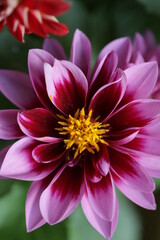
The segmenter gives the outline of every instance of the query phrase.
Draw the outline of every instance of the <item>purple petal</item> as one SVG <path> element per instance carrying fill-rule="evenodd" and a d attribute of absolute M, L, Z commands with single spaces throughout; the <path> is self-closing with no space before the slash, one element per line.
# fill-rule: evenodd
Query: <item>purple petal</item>
<path fill-rule="evenodd" d="M 47 186 L 47 182 L 46 179 L 44 180 L 33 182 L 28 192 L 26 200 L 25 213 L 26 211 L 26 220 L 27 232 L 33 231 L 46 223 L 46 221 L 44 220 L 40 211 L 39 203 L 42 192 L 44 191 Z"/>
<path fill-rule="evenodd" d="M 159 115 L 160 111 L 160 101 L 155 100 L 143 99 L 145 100 L 141 100 L 133 101 L 127 104 L 112 115 L 113 116 L 109 119 L 109 123 L 113 130 L 119 131 L 122 130 L 129 128 L 140 127 L 142 127 L 148 124 Z"/>
<path fill-rule="evenodd" d="M 128 128 L 130 129 L 126 129 L 118 132 L 119 131 L 114 132 L 110 132 L 110 133 L 107 139 L 108 144 L 113 146 L 114 144 L 114 146 L 119 145 L 123 145 L 131 141 L 136 137 L 139 132 L 139 128 Z"/>
<path fill-rule="evenodd" d="M 132 201 L 138 205 L 142 207 L 150 210 L 154 210 L 156 209 L 156 205 L 155 200 L 153 193 L 147 192 L 143 192 L 137 191 L 126 184 L 125 183 L 116 173 L 112 173 L 113 178 L 115 183 L 121 192 Z"/>
<path fill-rule="evenodd" d="M 65 150 L 64 143 L 62 142 L 58 142 L 60 143 L 56 143 L 52 144 L 53 143 L 47 144 L 42 144 L 38 145 L 32 152 L 32 155 L 35 160 L 40 163 L 48 163 L 56 160 L 60 158 L 64 154 Z"/>
<path fill-rule="evenodd" d="M 117 198 L 116 197 L 115 213 L 112 221 L 107 221 L 103 219 L 97 214 L 96 213 L 91 206 L 88 198 L 87 194 L 84 194 L 84 195 L 81 202 L 82 208 L 85 215 L 87 219 L 94 228 L 103 236 L 108 239 L 110 239 L 113 235 L 115 231 L 117 225 L 118 219 L 118 217 L 119 211 Z"/>
<path fill-rule="evenodd" d="M 88 198 L 91 206 L 99 217 L 103 219 L 108 221 L 112 221 L 115 213 L 115 206 L 116 196 L 113 182 L 112 178 L 109 173 L 106 177 L 102 177 L 101 181 L 94 183 L 90 181 L 86 178 L 86 189 L 88 194 Z"/>
<path fill-rule="evenodd" d="M 45 79 L 44 72 L 44 63 L 49 63 L 52 67 L 54 63 L 54 59 L 52 55 L 47 52 L 43 50 L 37 49 L 33 49 L 29 51 L 28 59 L 28 63 L 29 73 L 30 77 L 36 93 L 38 97 L 44 106 L 45 106 L 49 109 L 55 110 L 53 105 L 48 97 L 46 89 Z"/>
<path fill-rule="evenodd" d="M 46 142 L 48 141 L 48 137 L 50 137 L 51 140 L 50 141 L 54 142 L 58 142 L 62 140 L 59 137 L 58 139 L 58 134 L 56 130 L 55 129 L 57 126 L 57 120 L 54 115 L 51 114 L 48 110 L 41 108 L 31 110 L 22 112 L 18 115 L 18 123 L 21 129 L 26 135 L 36 139 L 40 139 L 42 141 Z"/>
<path fill-rule="evenodd" d="M 23 136 L 25 136 L 24 135 L 20 129 L 17 122 L 17 114 L 21 111 L 19 110 L 0 110 L 0 139 L 4 139 L 6 140 L 19 138 Z"/>
<path fill-rule="evenodd" d="M 125 103 L 132 100 L 141 99 L 149 97 L 151 95 L 156 83 L 158 75 L 158 66 L 156 62 L 146 62 L 148 63 L 144 63 L 136 65 L 127 69 L 125 72 L 127 79 L 127 87 L 126 92 L 124 96 L 123 103 L 125 102 Z"/>
<path fill-rule="evenodd" d="M 72 43 L 71 52 L 70 61 L 72 62 L 80 68 L 85 75 L 88 80 L 90 76 L 90 72 L 91 56 L 91 45 L 89 40 L 85 34 L 79 30 L 77 29 L 74 34 L 73 40 Z"/>
<path fill-rule="evenodd" d="M 38 99 L 35 93 L 30 79 L 28 75 L 24 73 L 15 71 L 7 70 L 0 70 L 0 91 L 12 102 L 17 106 L 22 109 L 29 109 L 42 106 Z"/>
<path fill-rule="evenodd" d="M 5 177 L 9 177 L 22 180 L 39 180 L 44 178 L 47 176 L 55 169 L 59 166 L 61 162 L 60 160 L 52 162 L 53 163 L 47 164 L 42 164 L 37 162 L 33 159 L 32 154 L 33 149 L 37 146 L 38 142 L 30 139 L 28 138 L 23 138 L 12 145 L 8 151 L 3 162 L 1 169 L 0 174 Z"/>
<path fill-rule="evenodd" d="M 118 67 L 124 69 L 126 65 L 129 61 L 132 53 L 132 44 L 130 38 L 126 37 L 124 37 L 115 40 L 111 42 L 102 49 L 96 61 L 96 63 L 93 72 L 94 72 L 97 67 L 104 56 L 108 53 L 112 51 L 113 51 L 117 52 L 118 56 Z"/>
<path fill-rule="evenodd" d="M 91 160 L 90 158 L 86 161 L 85 162 L 85 174 L 86 176 L 90 181 L 95 182 L 95 183 L 100 181 L 102 177 L 98 171 L 96 169 L 93 164 L 93 157 Z"/>
<path fill-rule="evenodd" d="M 129 155 L 122 153 L 119 152 L 115 150 L 111 150 L 111 148 L 109 152 L 111 166 L 124 183 L 128 185 L 130 187 L 138 191 L 145 192 L 149 192 L 153 191 L 155 187 L 154 182 L 151 177 L 150 177 L 142 166 L 138 164 L 136 160 Z"/>
<path fill-rule="evenodd" d="M 89 107 L 89 109 L 92 109 L 92 116 L 94 119 L 98 117 L 99 117 L 98 121 L 106 121 L 114 110 L 118 104 L 121 100 L 125 92 L 126 88 L 126 83 L 127 85 L 126 79 L 124 74 L 120 79 L 115 82 L 113 82 L 104 86 L 97 91 L 91 100 Z"/>
<path fill-rule="evenodd" d="M 89 99 L 91 99 L 91 98 L 98 89 L 107 84 L 110 83 L 112 74 L 114 73 L 117 66 L 118 58 L 116 53 L 115 52 L 111 52 L 105 56 L 104 57 L 101 61 L 97 67 L 97 68 L 92 78 L 91 83 L 89 94 Z"/>
<path fill-rule="evenodd" d="M 87 79 L 86 79 L 84 75 L 79 68 L 78 68 L 73 64 L 66 61 L 61 62 L 57 60 L 56 59 L 54 65 L 52 68 L 49 64 L 45 64 L 44 68 L 45 70 L 46 83 L 48 95 L 53 104 L 63 113 L 67 115 L 71 114 L 72 115 L 78 110 L 76 109 L 81 109 L 83 108 L 85 104 L 88 87 Z"/>
<path fill-rule="evenodd" d="M 77 206 L 81 200 L 83 193 L 84 193 L 83 168 L 82 168 L 78 166 L 72 168 L 68 167 L 63 171 L 56 181 L 50 183 L 50 184 L 42 194 L 40 200 L 40 206 L 41 212 L 45 220 L 50 224 L 54 224 L 59 222 L 63 220 L 69 216 L 74 210 Z"/>
<path fill-rule="evenodd" d="M 44 41 L 43 46 L 43 50 L 47 51 L 49 53 L 55 58 L 56 58 L 60 60 L 64 60 L 68 59 L 66 57 L 66 55 L 62 46 L 57 40 L 50 38 L 46 38 Z"/>

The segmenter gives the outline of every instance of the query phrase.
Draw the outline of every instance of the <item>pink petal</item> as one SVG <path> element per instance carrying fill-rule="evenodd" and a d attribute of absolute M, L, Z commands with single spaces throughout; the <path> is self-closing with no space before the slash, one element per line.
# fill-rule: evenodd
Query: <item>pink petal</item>
<path fill-rule="evenodd" d="M 53 55 L 53 57 L 58 59 L 61 60 L 66 60 L 66 58 L 67 60 L 66 55 L 62 46 L 57 40 L 50 38 L 46 38 L 44 41 L 43 45 L 43 49 L 49 53 Z"/>
<path fill-rule="evenodd" d="M 25 213 L 26 211 L 26 220 L 27 232 L 33 231 L 46 223 L 46 221 L 44 220 L 40 211 L 39 203 L 42 192 L 44 191 L 47 186 L 47 182 L 49 184 L 46 179 L 44 180 L 33 182 L 28 192 L 26 200 Z"/>
<path fill-rule="evenodd" d="M 146 62 L 148 63 L 144 63 L 136 65 L 125 70 L 125 72 L 127 79 L 127 87 L 125 95 L 123 100 L 123 104 L 125 101 L 125 103 L 132 100 L 140 99 L 149 97 L 151 95 L 156 83 L 158 75 L 158 66 L 156 62 Z M 135 80 L 136 78 L 136 82 Z"/>
<path fill-rule="evenodd" d="M 8 70 L 0 70 L 0 91 L 12 102 L 20 108 L 25 109 L 29 109 L 42 106 L 38 99 L 35 93 L 29 77 L 27 74 L 20 72 Z"/>
<path fill-rule="evenodd" d="M 143 99 L 145 100 L 141 100 L 133 101 L 127 104 L 112 115 L 112 116 L 109 120 L 110 125 L 115 132 L 115 130 L 118 131 L 123 130 L 127 128 L 142 127 L 148 124 L 159 115 L 160 111 L 160 102 L 156 100 L 155 100 Z"/>
<path fill-rule="evenodd" d="M 62 140 L 59 137 L 58 139 L 58 134 L 56 130 L 55 129 L 57 126 L 57 120 L 54 115 L 50 114 L 52 113 L 47 110 L 42 108 L 38 108 L 32 110 L 21 112 L 18 116 L 18 123 L 21 129 L 26 135 L 36 139 L 40 139 L 42 141 L 48 141 L 48 137 L 50 137 L 51 140 L 50 141 L 54 142 L 58 142 Z"/>
<path fill-rule="evenodd" d="M 96 153 L 92 156 L 92 160 L 95 168 L 101 177 L 104 176 L 106 176 L 108 174 L 110 166 L 109 157 L 108 151 L 106 146 L 105 145 L 101 145 L 103 146 L 100 146 L 100 151 Z"/>
<path fill-rule="evenodd" d="M 128 128 L 130 129 L 121 130 L 123 131 L 110 132 L 108 137 L 107 140 L 108 144 L 113 146 L 114 145 L 123 145 L 131 141 L 136 137 L 139 132 L 139 128 Z"/>
<path fill-rule="evenodd" d="M 145 192 L 149 192 L 153 191 L 155 187 L 154 182 L 151 177 L 150 177 L 142 166 L 138 164 L 136 160 L 132 157 L 129 155 L 113 150 L 110 149 L 109 153 L 111 166 L 124 183 L 126 184 L 130 187 L 138 191 Z"/>
<path fill-rule="evenodd" d="M 54 108 L 53 104 L 50 101 L 47 94 L 45 81 L 44 70 L 44 63 L 49 63 L 52 67 L 54 63 L 54 59 L 52 55 L 47 52 L 43 50 L 37 49 L 33 49 L 29 51 L 28 59 L 28 63 L 29 73 L 30 77 L 36 93 L 42 104 L 48 108 L 53 110 Z"/>
<path fill-rule="evenodd" d="M 115 213 L 115 206 L 116 196 L 113 182 L 112 178 L 109 173 L 106 177 L 102 177 L 102 178 L 99 182 L 95 183 L 94 183 L 90 181 L 86 178 L 86 189 L 88 194 L 88 198 L 91 206 L 99 217 L 103 219 L 108 221 L 112 221 Z"/>
<path fill-rule="evenodd" d="M 86 160 L 88 161 L 85 161 L 85 173 L 86 177 L 90 180 L 88 181 L 91 181 L 95 183 L 100 181 L 102 177 L 99 172 L 95 168 L 93 164 L 93 159 L 94 158 L 90 159 L 90 158 Z"/>
<path fill-rule="evenodd" d="M 52 144 L 53 143 L 47 144 L 41 144 L 34 148 L 33 152 L 32 150 L 32 155 L 35 160 L 40 163 L 48 163 L 56 160 L 60 158 L 64 154 L 65 150 L 64 143 L 62 142 L 58 142 L 60 143 L 56 143 Z"/>
<path fill-rule="evenodd" d="M 103 59 L 101 61 L 97 67 L 97 68 L 91 80 L 91 84 L 89 92 L 89 99 L 91 99 L 91 98 L 98 89 L 107 84 L 110 83 L 111 79 L 111 77 L 115 71 L 115 70 L 117 66 L 118 58 L 116 53 L 114 52 L 110 52 L 109 54 L 105 55 Z M 116 79 L 118 80 L 120 77 Z"/>
<path fill-rule="evenodd" d="M 89 40 L 85 34 L 79 30 L 77 29 L 74 34 L 74 35 L 72 43 L 70 59 L 71 63 L 72 62 L 80 68 L 85 75 L 88 80 L 90 76 L 90 72 L 91 56 L 91 45 Z"/>
<path fill-rule="evenodd" d="M 10 147 L 11 146 L 8 146 L 4 148 L 4 149 L 0 151 L 0 169 L 2 165 L 5 157 Z M 6 177 L 2 177 L 0 174 L 0 179 L 4 179 Z"/>
<path fill-rule="evenodd" d="M 59 222 L 63 220 L 69 216 L 74 210 L 77 206 L 81 200 L 83 193 L 84 193 L 83 168 L 82 168 L 78 166 L 72 168 L 68 167 L 63 171 L 56 181 L 54 179 L 42 194 L 40 200 L 40 206 L 41 212 L 45 220 L 50 224 L 54 224 Z"/>
<path fill-rule="evenodd" d="M 140 52 L 143 56 L 145 54 L 147 49 L 146 50 L 146 46 L 144 38 L 140 33 L 136 33 L 135 36 L 133 43 L 133 52 Z"/>
<path fill-rule="evenodd" d="M 120 79 L 115 82 L 113 82 L 104 86 L 97 91 L 91 100 L 89 107 L 89 109 L 92 109 L 92 116 L 94 119 L 98 117 L 99 117 L 98 121 L 106 121 L 114 110 L 118 104 L 121 100 L 125 92 L 126 88 L 126 79 L 124 74 Z"/>
<path fill-rule="evenodd" d="M 49 164 L 42 164 L 37 162 L 33 159 L 32 154 L 33 149 L 37 146 L 38 142 L 30 139 L 28 138 L 23 138 L 12 145 L 8 151 L 6 155 L 2 165 L 0 174 L 3 176 L 23 180 L 39 180 L 44 178 L 47 176 L 55 169 L 60 165 L 61 161 L 62 160 L 55 161 Z"/>
<path fill-rule="evenodd" d="M 136 190 L 132 188 L 126 184 L 125 183 L 117 174 L 113 172 L 112 175 L 115 183 L 121 192 L 132 201 L 138 205 L 142 207 L 150 210 L 154 210 L 156 209 L 156 205 L 155 200 L 153 193 L 147 192 L 141 192 Z"/>
<path fill-rule="evenodd" d="M 85 104 L 88 87 L 87 79 L 85 77 L 79 68 L 78 68 L 73 64 L 66 61 L 61 62 L 57 60 L 55 60 L 54 65 L 52 68 L 49 64 L 45 64 L 44 68 L 45 70 L 46 83 L 48 95 L 53 104 L 63 113 L 67 115 L 71 114 L 72 115 L 78 110 L 76 109 L 81 109 L 83 108 Z"/>
<path fill-rule="evenodd" d="M 126 37 L 124 37 L 115 40 L 111 42 L 102 49 L 98 57 L 93 71 L 95 71 L 95 70 L 104 56 L 108 53 L 112 51 L 113 51 L 117 52 L 118 56 L 118 66 L 123 69 L 124 69 L 126 65 L 129 61 L 132 53 L 132 44 L 130 38 Z"/>
<path fill-rule="evenodd" d="M 18 138 L 22 137 L 24 135 L 20 129 L 17 122 L 17 114 L 18 114 L 20 110 L 0 110 L 0 138 L 2 139 L 6 139 L 6 140 Z"/>
<path fill-rule="evenodd" d="M 117 225 L 118 219 L 118 217 L 119 211 L 117 198 L 116 197 L 115 213 L 112 221 L 107 221 L 102 218 L 97 214 L 96 213 L 91 206 L 88 198 L 87 194 L 84 194 L 84 195 L 81 202 L 82 208 L 85 215 L 87 219 L 90 223 L 101 235 L 109 240 L 113 235 L 115 231 Z"/>

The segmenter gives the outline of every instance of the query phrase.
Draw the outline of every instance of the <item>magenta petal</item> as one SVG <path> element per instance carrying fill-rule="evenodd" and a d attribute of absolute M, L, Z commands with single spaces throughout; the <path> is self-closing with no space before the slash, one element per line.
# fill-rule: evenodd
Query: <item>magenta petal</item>
<path fill-rule="evenodd" d="M 59 59 L 60 60 L 64 60 L 68 59 L 66 57 L 66 55 L 62 46 L 57 40 L 50 38 L 46 38 L 44 41 L 43 45 L 43 49 L 49 53 L 55 58 Z"/>
<path fill-rule="evenodd" d="M 17 120 L 17 115 L 20 110 L 0 110 L 0 139 L 6 139 L 6 140 L 18 138 L 22 137 L 24 135 L 18 125 Z"/>
<path fill-rule="evenodd" d="M 129 155 L 122 153 L 119 152 L 115 150 L 111 150 L 110 148 L 109 154 L 110 158 L 110 162 L 112 167 L 116 173 L 121 179 L 126 184 L 130 187 L 138 191 L 145 192 L 151 192 L 155 189 L 155 185 L 153 180 L 152 179 L 141 165 L 137 163 L 137 162 L 134 158 Z"/>
<path fill-rule="evenodd" d="M 102 177 L 101 181 L 94 183 L 90 181 L 86 178 L 86 189 L 88 194 L 88 198 L 91 206 L 99 217 L 103 219 L 108 221 L 112 221 L 115 213 L 115 205 L 116 197 L 115 190 L 112 178 L 110 174 L 109 173 L 106 177 Z"/>
<path fill-rule="evenodd" d="M 85 104 L 87 94 L 88 86 L 87 80 L 81 70 L 71 63 L 66 61 L 61 62 L 57 60 L 55 60 L 54 65 L 52 68 L 49 64 L 45 64 L 44 68 L 45 72 L 46 83 L 48 95 L 53 104 L 63 113 L 67 115 L 71 114 L 72 116 L 77 110 L 78 109 L 82 109 L 82 108 Z"/>
<path fill-rule="evenodd" d="M 71 53 L 70 60 L 72 62 L 80 68 L 85 75 L 88 80 L 90 76 L 90 72 L 91 56 L 91 45 L 89 40 L 85 34 L 79 30 L 77 29 L 74 34 L 74 35 L 72 43 Z"/>
<path fill-rule="evenodd" d="M 115 183 L 121 192 L 132 201 L 142 207 L 150 210 L 154 210 L 156 209 L 156 205 L 154 196 L 152 192 L 143 192 L 137 191 L 126 184 L 125 183 L 116 173 L 112 173 L 113 178 Z"/>
<path fill-rule="evenodd" d="M 81 200 L 83 193 L 84 193 L 83 168 L 82 168 L 78 166 L 72 168 L 68 167 L 63 171 L 56 181 L 50 183 L 50 184 L 42 194 L 40 200 L 40 207 L 42 215 L 46 221 L 50 224 L 54 224 L 59 222 L 63 220 L 69 216 L 74 210 L 77 206 Z"/>
<path fill-rule="evenodd" d="M 97 214 L 96 213 L 91 206 L 87 195 L 88 194 L 84 194 L 84 195 L 81 202 L 82 208 L 85 215 L 90 224 L 103 236 L 108 239 L 110 239 L 113 235 L 115 231 L 117 225 L 118 219 L 118 217 L 119 211 L 117 198 L 116 197 L 115 213 L 112 221 L 107 221 L 103 219 Z"/>
<path fill-rule="evenodd" d="M 118 66 L 123 69 L 124 69 L 126 65 L 129 61 L 132 53 L 132 44 L 130 38 L 126 37 L 124 37 L 115 40 L 111 42 L 102 49 L 98 57 L 95 65 L 94 70 L 95 72 L 95 70 L 104 56 L 108 53 L 112 51 L 113 51 L 117 52 L 118 56 Z"/>
<path fill-rule="evenodd" d="M 46 89 L 44 71 L 44 63 L 49 63 L 52 67 L 54 63 L 54 59 L 52 55 L 47 52 L 43 50 L 38 49 L 34 49 L 29 51 L 28 59 L 28 63 L 29 73 L 30 77 L 36 93 L 42 104 L 48 108 L 53 110 L 54 108 L 54 107 L 50 101 L 50 100 L 48 97 Z"/>
<path fill-rule="evenodd" d="M 111 82 L 110 81 L 113 79 L 111 77 L 113 73 L 114 73 L 117 66 L 118 58 L 116 53 L 115 52 L 111 52 L 105 56 L 104 57 L 101 61 L 97 67 L 97 68 L 91 80 L 91 84 L 89 92 L 89 99 L 91 99 L 91 98 L 98 89 L 107 84 Z"/>
<path fill-rule="evenodd" d="M 22 112 L 18 115 L 18 122 L 21 129 L 25 134 L 31 137 L 38 139 L 40 138 L 41 141 L 47 141 L 47 137 L 51 137 L 51 141 L 54 142 L 62 141 L 60 140 L 62 139 L 58 138 L 58 134 L 56 130 L 55 129 L 57 126 L 57 120 L 54 115 L 49 112 L 48 110 L 41 108 L 31 110 Z"/>
<path fill-rule="evenodd" d="M 46 222 L 43 218 L 41 213 L 40 210 L 39 203 L 41 195 L 44 190 L 47 186 L 47 182 L 43 180 L 39 181 L 33 182 L 28 192 L 27 196 L 25 209 L 26 213 L 26 220 L 27 232 L 33 231 L 34 230 L 45 224 Z"/>
<path fill-rule="evenodd" d="M 61 162 L 62 161 L 53 162 L 49 164 L 42 164 L 37 162 L 33 159 L 32 154 L 33 149 L 37 146 L 38 142 L 30 139 L 28 138 L 23 138 L 12 145 L 8 151 L 3 162 L 0 173 L 2 176 L 9 177 L 22 180 L 39 180 L 44 178 L 50 174 L 54 169 L 58 167 Z"/>
<path fill-rule="evenodd" d="M 91 159 L 87 159 L 87 161 L 85 161 L 85 174 L 88 179 L 93 182 L 98 182 L 100 181 L 102 177 L 98 171 L 96 169 L 93 164 L 93 157 L 91 161 Z"/>
<path fill-rule="evenodd" d="M 0 151 L 0 169 L 2 165 L 5 157 L 10 147 L 11 146 L 8 146 L 4 148 L 4 149 Z M 4 179 L 6 177 L 2 177 L 0 174 L 0 179 Z"/>
<path fill-rule="evenodd" d="M 28 75 L 24 73 L 15 71 L 7 70 L 0 70 L 0 91 L 12 102 L 17 106 L 20 108 L 25 109 L 29 109 L 42 106 L 41 105 L 41 104 L 37 97 L 35 93 L 30 79 Z"/>
<path fill-rule="evenodd" d="M 94 119 L 98 117 L 99 117 L 98 121 L 106 121 L 114 110 L 118 104 L 121 100 L 125 92 L 127 83 L 126 80 L 125 75 L 121 75 L 123 76 L 118 80 L 115 82 L 108 84 L 107 84 L 98 90 L 95 94 L 91 100 L 89 107 L 89 109 L 92 109 L 92 116 Z"/>
<path fill-rule="evenodd" d="M 60 143 L 56 143 L 52 144 L 53 143 L 47 144 L 43 144 L 39 145 L 32 151 L 32 155 L 34 159 L 38 162 L 42 163 L 46 163 L 57 160 L 58 159 L 63 155 L 65 151 L 64 144 L 63 142 L 58 142 Z"/>
<path fill-rule="evenodd" d="M 110 132 L 110 133 L 107 140 L 108 144 L 112 146 L 121 145 L 123 145 L 131 141 L 136 137 L 139 132 L 139 128 L 128 128 L 130 129 L 121 130 L 123 131 Z"/>
<path fill-rule="evenodd" d="M 123 102 L 127 102 L 136 99 L 141 99 L 149 97 L 151 95 L 156 83 L 158 75 L 158 66 L 156 62 L 146 62 L 148 63 L 144 63 L 136 65 L 125 70 L 125 72 L 127 79 L 127 87 L 126 92 L 124 96 Z"/>
<path fill-rule="evenodd" d="M 136 100 L 131 102 L 127 104 L 112 115 L 112 116 L 109 120 L 109 122 L 113 129 L 118 131 L 123 130 L 127 128 L 142 127 L 148 124 L 159 115 L 160 111 L 160 101 L 147 99 L 144 99 L 140 100 Z"/>

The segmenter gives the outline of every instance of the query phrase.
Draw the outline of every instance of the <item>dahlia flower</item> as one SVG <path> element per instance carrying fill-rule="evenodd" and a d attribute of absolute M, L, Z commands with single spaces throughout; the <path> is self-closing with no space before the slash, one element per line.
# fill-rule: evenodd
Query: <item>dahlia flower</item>
<path fill-rule="evenodd" d="M 75 209 L 80 202 L 85 216 L 94 228 L 107 239 L 111 239 L 115 230 L 118 219 L 118 202 L 115 190 L 115 186 L 132 201 L 145 208 L 153 210 L 156 206 L 153 193 L 155 186 L 152 177 L 160 177 L 160 159 L 159 138 L 160 134 L 155 127 L 155 123 L 159 121 L 160 109 L 160 101 L 149 98 L 157 80 L 158 71 L 157 62 L 151 62 L 138 64 L 123 71 L 118 66 L 126 63 L 130 48 L 127 37 L 111 43 L 106 46 L 104 56 L 99 55 L 91 74 L 90 66 L 91 56 L 91 46 L 88 38 L 81 31 L 77 30 L 74 35 L 70 57 L 68 61 L 62 47 L 58 42 L 52 39 L 47 39 L 44 44 L 43 50 L 37 49 L 30 50 L 28 58 L 29 77 L 26 73 L 6 70 L 0 70 L 0 91 L 19 108 L 0 111 L 0 138 L 5 139 L 17 139 L 14 144 L 4 149 L 0 154 L 1 167 L 0 174 L 4 177 L 33 181 L 28 193 L 26 203 L 26 219 L 27 231 L 31 231 L 46 223 L 53 225 L 67 218 Z M 117 51 L 112 51 L 113 46 Z"/>
<path fill-rule="evenodd" d="M 4 27 L 2 26 L 7 25 L 10 31 L 19 41 L 24 42 L 24 34 L 33 33 L 42 37 L 46 37 L 49 33 L 57 35 L 64 35 L 68 33 L 68 29 L 66 25 L 59 23 L 56 17 L 61 14 L 68 10 L 70 4 L 62 0 L 5 0 L 0 0 L 0 31 Z"/>

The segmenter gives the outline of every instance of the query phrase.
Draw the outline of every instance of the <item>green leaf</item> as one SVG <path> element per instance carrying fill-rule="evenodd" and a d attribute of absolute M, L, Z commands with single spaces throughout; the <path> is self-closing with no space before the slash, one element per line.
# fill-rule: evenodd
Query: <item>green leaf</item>
<path fill-rule="evenodd" d="M 158 14 L 156 15 L 160 15 L 160 1 L 158 0 L 136 0 L 139 2 L 144 5 L 147 11 L 153 13 Z"/>

